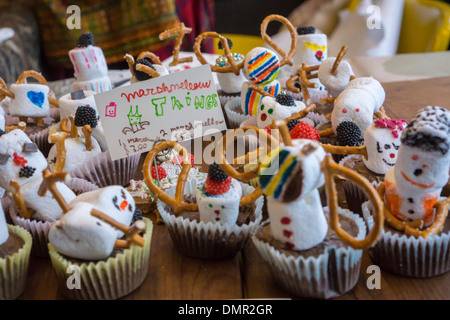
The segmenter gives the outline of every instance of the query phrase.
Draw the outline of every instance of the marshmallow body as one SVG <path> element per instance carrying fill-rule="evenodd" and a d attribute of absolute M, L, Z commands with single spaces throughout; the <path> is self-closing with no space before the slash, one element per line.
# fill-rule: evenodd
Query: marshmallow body
<path fill-rule="evenodd" d="M 281 120 L 285 119 L 298 112 L 302 110 L 306 107 L 304 103 L 300 101 L 295 101 L 296 106 L 286 106 L 279 103 L 272 97 L 263 97 L 260 106 L 258 110 L 257 119 L 257 124 L 259 128 L 264 128 L 272 123 L 273 120 Z"/>
<path fill-rule="evenodd" d="M 247 80 L 244 75 L 242 70 L 241 68 L 239 75 L 237 75 L 231 72 L 225 73 L 219 73 L 221 72 L 216 73 L 219 84 L 222 91 L 229 94 L 241 92 L 242 84 L 247 81 Z"/>
<path fill-rule="evenodd" d="M 48 99 L 49 87 L 41 84 L 12 84 L 10 87 L 10 91 L 16 96 L 11 101 L 9 108 L 10 115 L 16 117 L 48 117 L 50 113 L 50 108 Z"/>
<path fill-rule="evenodd" d="M 107 75 L 106 77 L 98 78 L 90 80 L 80 81 L 77 80 L 73 82 L 72 87 L 74 91 L 82 90 L 87 91 L 94 91 L 95 93 L 99 93 L 111 90 L 112 88 L 110 79 Z"/>
<path fill-rule="evenodd" d="M 331 72 L 334 63 L 337 57 L 331 57 L 326 59 L 325 59 L 319 67 L 318 73 L 318 77 L 320 81 L 327 89 L 330 95 L 334 97 L 338 96 L 346 87 L 350 83 L 350 78 L 353 74 L 353 71 L 350 65 L 347 61 L 341 61 L 338 67 L 336 75 L 332 75 Z"/>
<path fill-rule="evenodd" d="M 221 195 L 210 195 L 206 193 L 203 187 L 204 182 L 198 182 L 196 190 L 196 199 L 198 204 L 200 216 L 200 220 L 206 223 L 210 222 L 215 223 L 220 223 L 226 225 L 234 225 L 237 220 L 239 212 L 239 205 L 242 194 L 242 189 L 240 184 L 237 180 L 233 179 L 229 190 L 225 193 Z"/>
<path fill-rule="evenodd" d="M 115 229 L 108 224 L 91 215 L 91 210 L 95 208 L 92 204 L 81 202 L 73 206 L 70 211 L 63 215 L 60 220 L 55 223 L 51 228 L 49 232 L 49 241 L 58 252 L 69 257 L 77 259 L 93 261 L 97 260 L 106 259 L 111 253 L 114 247 L 117 233 Z"/>
<path fill-rule="evenodd" d="M 76 113 L 77 108 L 81 106 L 88 106 L 92 108 L 96 111 L 96 115 L 98 116 L 98 112 L 95 101 L 94 97 L 95 93 L 94 91 L 84 91 L 85 98 L 76 100 L 73 100 L 70 93 L 63 96 L 59 99 L 60 118 L 62 119 L 67 118 L 71 115 Z"/>
<path fill-rule="evenodd" d="M 9 237 L 9 234 L 6 222 L 5 215 L 3 209 L 3 208 L 0 204 L 0 246 L 6 242 Z"/>

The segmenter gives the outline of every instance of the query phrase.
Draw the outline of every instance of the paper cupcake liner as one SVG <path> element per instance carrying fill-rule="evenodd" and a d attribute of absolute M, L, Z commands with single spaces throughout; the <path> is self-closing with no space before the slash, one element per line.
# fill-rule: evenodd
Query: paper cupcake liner
<path fill-rule="evenodd" d="M 5 258 L 0 258 L 0 300 L 10 300 L 15 299 L 24 291 L 26 283 L 29 261 L 30 254 L 32 243 L 32 236 L 25 230 L 17 226 L 8 225 L 8 230 L 10 234 L 15 234 L 24 240 L 24 245 L 15 253 Z"/>
<path fill-rule="evenodd" d="M 44 157 L 46 157 L 47 159 L 50 150 L 53 145 L 54 144 L 49 143 L 48 138 L 49 132 L 49 128 L 47 128 L 43 130 L 29 135 L 30 140 L 37 145 L 39 150 L 43 153 Z"/>
<path fill-rule="evenodd" d="M 31 254 L 33 257 L 46 258 L 49 256 L 47 242 L 48 244 L 48 234 L 54 222 L 31 220 L 20 217 L 18 209 L 13 200 L 5 202 L 5 213 L 8 212 L 13 224 L 21 227 L 28 231 L 32 236 L 33 240 Z M 79 194 L 98 189 L 98 186 L 82 179 L 73 178 L 67 185 L 75 194 Z"/>
<path fill-rule="evenodd" d="M 322 254 L 317 257 L 311 257 L 305 258 L 301 256 L 296 258 L 292 256 L 287 256 L 276 249 L 268 243 L 259 239 L 254 235 L 252 239 L 260 255 L 267 264 L 278 284 L 286 291 L 296 296 L 307 298 L 315 298 L 326 299 L 339 296 L 351 290 L 357 283 L 359 276 L 362 253 L 362 250 L 356 250 L 349 247 L 345 248 L 328 247 Z M 357 224 L 359 231 L 356 239 L 360 240 L 364 238 L 366 234 L 366 227 L 363 219 L 350 211 L 339 208 L 339 214 L 350 218 Z M 325 206 L 324 211 L 329 210 Z"/>
<path fill-rule="evenodd" d="M 153 225 L 150 219 L 144 218 L 146 225 L 145 233 L 143 236 L 145 243 L 144 248 L 134 245 L 113 257 L 109 258 L 105 261 L 93 262 L 74 263 L 67 258 L 58 253 L 50 243 L 48 246 L 53 267 L 55 271 L 58 282 L 58 286 L 63 295 L 69 299 L 84 300 L 114 300 L 129 294 L 141 285 L 145 279 L 148 271 Z M 73 273 L 68 271 L 72 266 L 79 267 L 80 285 L 80 289 L 69 289 L 67 284 Z"/>
<path fill-rule="evenodd" d="M 224 107 L 230 130 L 231 129 L 238 128 L 242 122 L 253 117 L 250 115 L 244 115 L 246 114 L 236 112 L 236 111 L 241 105 L 241 101 L 240 97 L 236 97 L 227 102 Z"/>
<path fill-rule="evenodd" d="M 240 97 L 240 93 L 238 93 L 234 95 L 227 95 L 219 94 L 219 100 L 223 108 L 229 101 L 230 101 L 237 97 L 241 98 Z"/>
<path fill-rule="evenodd" d="M 437 235 L 431 235 L 426 238 L 395 234 L 390 231 L 383 230 L 377 243 L 369 252 L 373 262 L 382 268 L 396 274 L 409 277 L 418 278 L 427 278 L 440 275 L 450 271 L 450 251 L 449 247 L 450 239 L 450 232 Z M 371 217 L 372 204 L 368 201 L 363 203 L 363 214 L 365 218 Z M 368 221 L 369 228 L 373 227 L 373 222 Z"/>
<path fill-rule="evenodd" d="M 107 186 L 114 185 L 126 186 L 130 180 L 134 178 L 136 170 L 138 166 L 141 154 L 137 154 L 132 156 L 112 161 L 109 152 L 104 152 L 89 160 L 69 173 L 74 177 L 86 180 L 102 188 Z"/>
<path fill-rule="evenodd" d="M 158 199 L 157 202 L 157 208 L 168 229 L 175 246 L 182 254 L 193 258 L 213 260 L 227 259 L 233 257 L 244 247 L 251 235 L 260 224 L 262 217 L 263 198 L 262 196 L 256 200 L 255 213 L 256 217 L 255 221 L 239 226 L 235 224 L 232 226 L 209 222 L 207 223 L 194 221 L 173 215 L 165 210 L 165 204 Z M 195 195 L 196 181 L 186 181 L 185 194 Z M 245 184 L 241 184 L 243 195 L 249 194 L 254 188 Z M 174 196 L 175 190 L 174 186 L 165 192 L 171 196 Z"/>
<path fill-rule="evenodd" d="M 312 120 L 314 123 L 314 127 L 318 128 L 319 127 L 324 124 L 329 123 L 330 121 L 326 119 L 325 115 L 315 112 L 309 112 L 306 116 L 305 118 L 308 119 Z"/>
<path fill-rule="evenodd" d="M 59 108 L 57 108 L 51 107 L 50 110 L 50 118 L 52 118 L 54 122 L 59 122 L 60 120 L 60 113 Z"/>

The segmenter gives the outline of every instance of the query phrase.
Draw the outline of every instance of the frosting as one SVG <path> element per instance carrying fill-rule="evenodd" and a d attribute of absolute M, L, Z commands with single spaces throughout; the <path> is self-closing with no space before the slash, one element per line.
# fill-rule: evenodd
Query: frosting
<path fill-rule="evenodd" d="M 354 74 L 350 64 L 346 61 L 341 61 L 337 69 L 337 74 L 332 76 L 331 72 L 332 68 L 337 57 L 331 57 L 326 59 L 320 64 L 318 72 L 318 77 L 320 81 L 327 89 L 327 90 L 331 96 L 338 96 L 346 87 L 350 81 L 350 77 Z"/>
<path fill-rule="evenodd" d="M 48 98 L 49 90 L 50 90 L 48 86 L 40 84 L 29 84 L 25 83 L 23 84 L 12 84 L 10 87 L 10 91 L 16 96 L 11 101 L 9 108 L 9 115 L 16 117 L 20 117 L 24 116 L 31 117 L 48 117 L 50 113 L 50 108 Z"/>
<path fill-rule="evenodd" d="M 365 132 L 368 127 L 373 123 L 373 117 L 374 113 L 378 112 L 384 102 L 385 96 L 385 91 L 378 81 L 370 77 L 365 77 L 363 78 L 357 78 L 351 81 L 345 89 L 340 93 L 335 102 L 331 117 L 332 127 L 335 133 L 339 124 L 346 121 L 355 123 L 357 125 L 361 132 Z"/>
<path fill-rule="evenodd" d="M 398 158 L 395 166 L 388 171 L 385 177 L 386 187 L 386 196 L 390 209 L 395 216 L 401 220 L 408 221 L 422 219 L 426 227 L 433 222 L 435 213 L 433 207 L 443 188 L 448 183 L 450 164 L 450 111 L 439 107 L 428 107 L 421 110 L 410 123 L 401 136 L 401 144 L 398 153 Z"/>
<path fill-rule="evenodd" d="M 264 128 L 272 123 L 272 120 L 283 120 L 289 117 L 293 114 L 298 112 L 302 110 L 306 107 L 304 103 L 300 101 L 295 101 L 295 106 L 285 106 L 277 102 L 274 98 L 270 97 L 263 97 L 260 106 L 258 110 L 257 119 L 257 126 L 260 128 Z"/>
<path fill-rule="evenodd" d="M 367 168 L 378 174 L 386 174 L 389 169 L 394 166 L 397 159 L 397 155 L 400 144 L 400 136 L 403 130 L 406 126 L 406 120 L 386 119 L 378 119 L 371 125 L 367 129 L 364 134 L 364 143 L 366 147 L 368 158 L 363 157 L 363 161 Z"/>

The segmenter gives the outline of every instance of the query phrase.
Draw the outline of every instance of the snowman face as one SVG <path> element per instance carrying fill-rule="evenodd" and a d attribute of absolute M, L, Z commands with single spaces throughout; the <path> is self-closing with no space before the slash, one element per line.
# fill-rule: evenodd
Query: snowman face
<path fill-rule="evenodd" d="M 296 101 L 296 106 L 286 106 L 279 103 L 274 98 L 270 97 L 264 97 L 262 100 L 258 110 L 257 119 L 257 124 L 259 128 L 264 128 L 272 123 L 273 120 L 281 120 L 285 119 L 289 117 L 293 114 L 298 112 L 302 110 L 305 106 L 302 102 Z"/>
<path fill-rule="evenodd" d="M 22 185 L 35 177 L 40 176 L 42 172 L 47 166 L 46 159 L 36 146 L 21 129 L 17 129 L 5 134 L 0 137 L 0 187 L 7 189 L 11 180 L 15 181 Z"/>
<path fill-rule="evenodd" d="M 279 72 L 280 66 L 280 60 L 275 52 L 265 48 L 261 47 L 256 47 L 247 53 L 244 64 L 244 74 L 252 83 L 261 85 L 269 83 L 275 80 Z"/>
<path fill-rule="evenodd" d="M 363 160 L 368 169 L 378 174 L 386 174 L 389 169 L 395 165 L 397 158 L 397 156 L 401 141 L 400 140 L 401 131 L 404 127 L 403 123 L 396 131 L 390 128 L 378 128 L 376 124 L 372 124 L 365 132 L 364 137 L 364 142 L 368 155 L 368 159 L 363 158 Z"/>
<path fill-rule="evenodd" d="M 397 181 L 404 181 L 408 186 L 408 184 L 430 192 L 441 188 L 447 184 L 450 164 L 450 152 L 445 155 L 438 151 L 431 151 L 425 152 L 416 147 L 412 147 L 402 144 L 399 150 L 397 164 L 395 167 L 395 174 Z"/>

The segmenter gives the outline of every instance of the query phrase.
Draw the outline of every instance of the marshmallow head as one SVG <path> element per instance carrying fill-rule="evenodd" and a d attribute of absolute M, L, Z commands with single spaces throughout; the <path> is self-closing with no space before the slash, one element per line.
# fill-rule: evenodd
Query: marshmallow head
<path fill-rule="evenodd" d="M 300 200 L 312 191 L 323 185 L 324 181 L 324 177 L 321 171 L 321 163 L 325 156 L 325 152 L 318 142 L 312 140 L 302 139 L 296 139 L 292 141 L 293 146 L 283 146 L 272 151 L 266 158 L 261 166 L 259 174 L 259 182 L 264 194 L 277 200 L 284 203 Z"/>
<path fill-rule="evenodd" d="M 378 174 L 386 174 L 388 170 L 394 166 L 397 159 L 397 155 L 400 145 L 400 137 L 403 130 L 406 126 L 406 120 L 384 119 L 378 119 L 364 132 L 364 142 L 368 155 L 368 159 L 363 158 L 364 163 L 368 169 Z"/>
<path fill-rule="evenodd" d="M 335 57 L 331 57 L 325 59 L 319 67 L 318 73 L 318 77 L 320 81 L 327 89 L 331 96 L 338 96 L 346 87 L 350 83 L 350 78 L 353 74 L 353 71 L 350 65 L 347 61 L 341 61 L 338 67 L 336 75 L 332 75 L 331 72 L 333 66 L 336 59 Z"/>
<path fill-rule="evenodd" d="M 92 204 L 81 202 L 72 206 L 71 210 L 64 214 L 51 228 L 49 232 L 49 241 L 58 252 L 69 257 L 77 259 L 93 261 L 107 259 L 113 250 L 117 235 L 117 231 L 108 224 L 91 215 L 91 210 L 95 208 Z"/>
<path fill-rule="evenodd" d="M 81 99 L 72 99 L 71 93 L 66 94 L 59 99 L 59 103 L 60 115 L 61 119 L 67 118 L 71 115 L 76 113 L 78 107 L 83 106 L 87 106 L 93 108 L 98 116 L 98 112 L 95 101 L 94 97 L 95 93 L 94 91 L 85 91 L 84 93 L 85 97 Z"/>
<path fill-rule="evenodd" d="M 7 189 L 11 180 L 15 181 L 22 185 L 35 177 L 42 175 L 42 171 L 48 166 L 44 156 L 35 145 L 22 130 L 17 129 L 5 134 L 0 137 L 0 187 Z"/>
<path fill-rule="evenodd" d="M 249 88 L 249 82 L 245 82 L 242 84 L 241 95 L 241 109 L 244 114 L 249 115 L 257 115 L 263 96 L 255 90 Z M 259 87 L 274 97 L 276 97 L 280 92 L 281 88 L 280 84 L 278 80 L 275 80 L 268 84 L 262 85 Z"/>
<path fill-rule="evenodd" d="M 277 102 L 275 98 L 269 97 L 264 97 L 258 110 L 257 119 L 257 124 L 259 128 L 264 128 L 272 123 L 273 120 L 281 120 L 285 119 L 298 112 L 302 110 L 306 107 L 301 101 L 295 101 L 295 106 L 289 106 L 283 105 Z"/>
<path fill-rule="evenodd" d="M 12 84 L 10 87 L 11 92 L 15 95 L 15 98 L 11 100 L 11 103 L 9 107 L 9 112 L 11 116 L 15 116 L 20 117 L 20 116 L 35 117 L 48 117 L 50 113 L 50 108 L 48 98 L 49 90 L 50 90 L 48 86 L 40 84 L 33 83 L 31 84 Z"/>
<path fill-rule="evenodd" d="M 248 52 L 245 57 L 244 68 L 244 74 L 251 82 L 255 84 L 262 85 L 267 84 L 275 80 L 278 75 L 280 68 L 280 60 L 276 53 L 266 48 L 260 47 L 256 47 Z"/>

